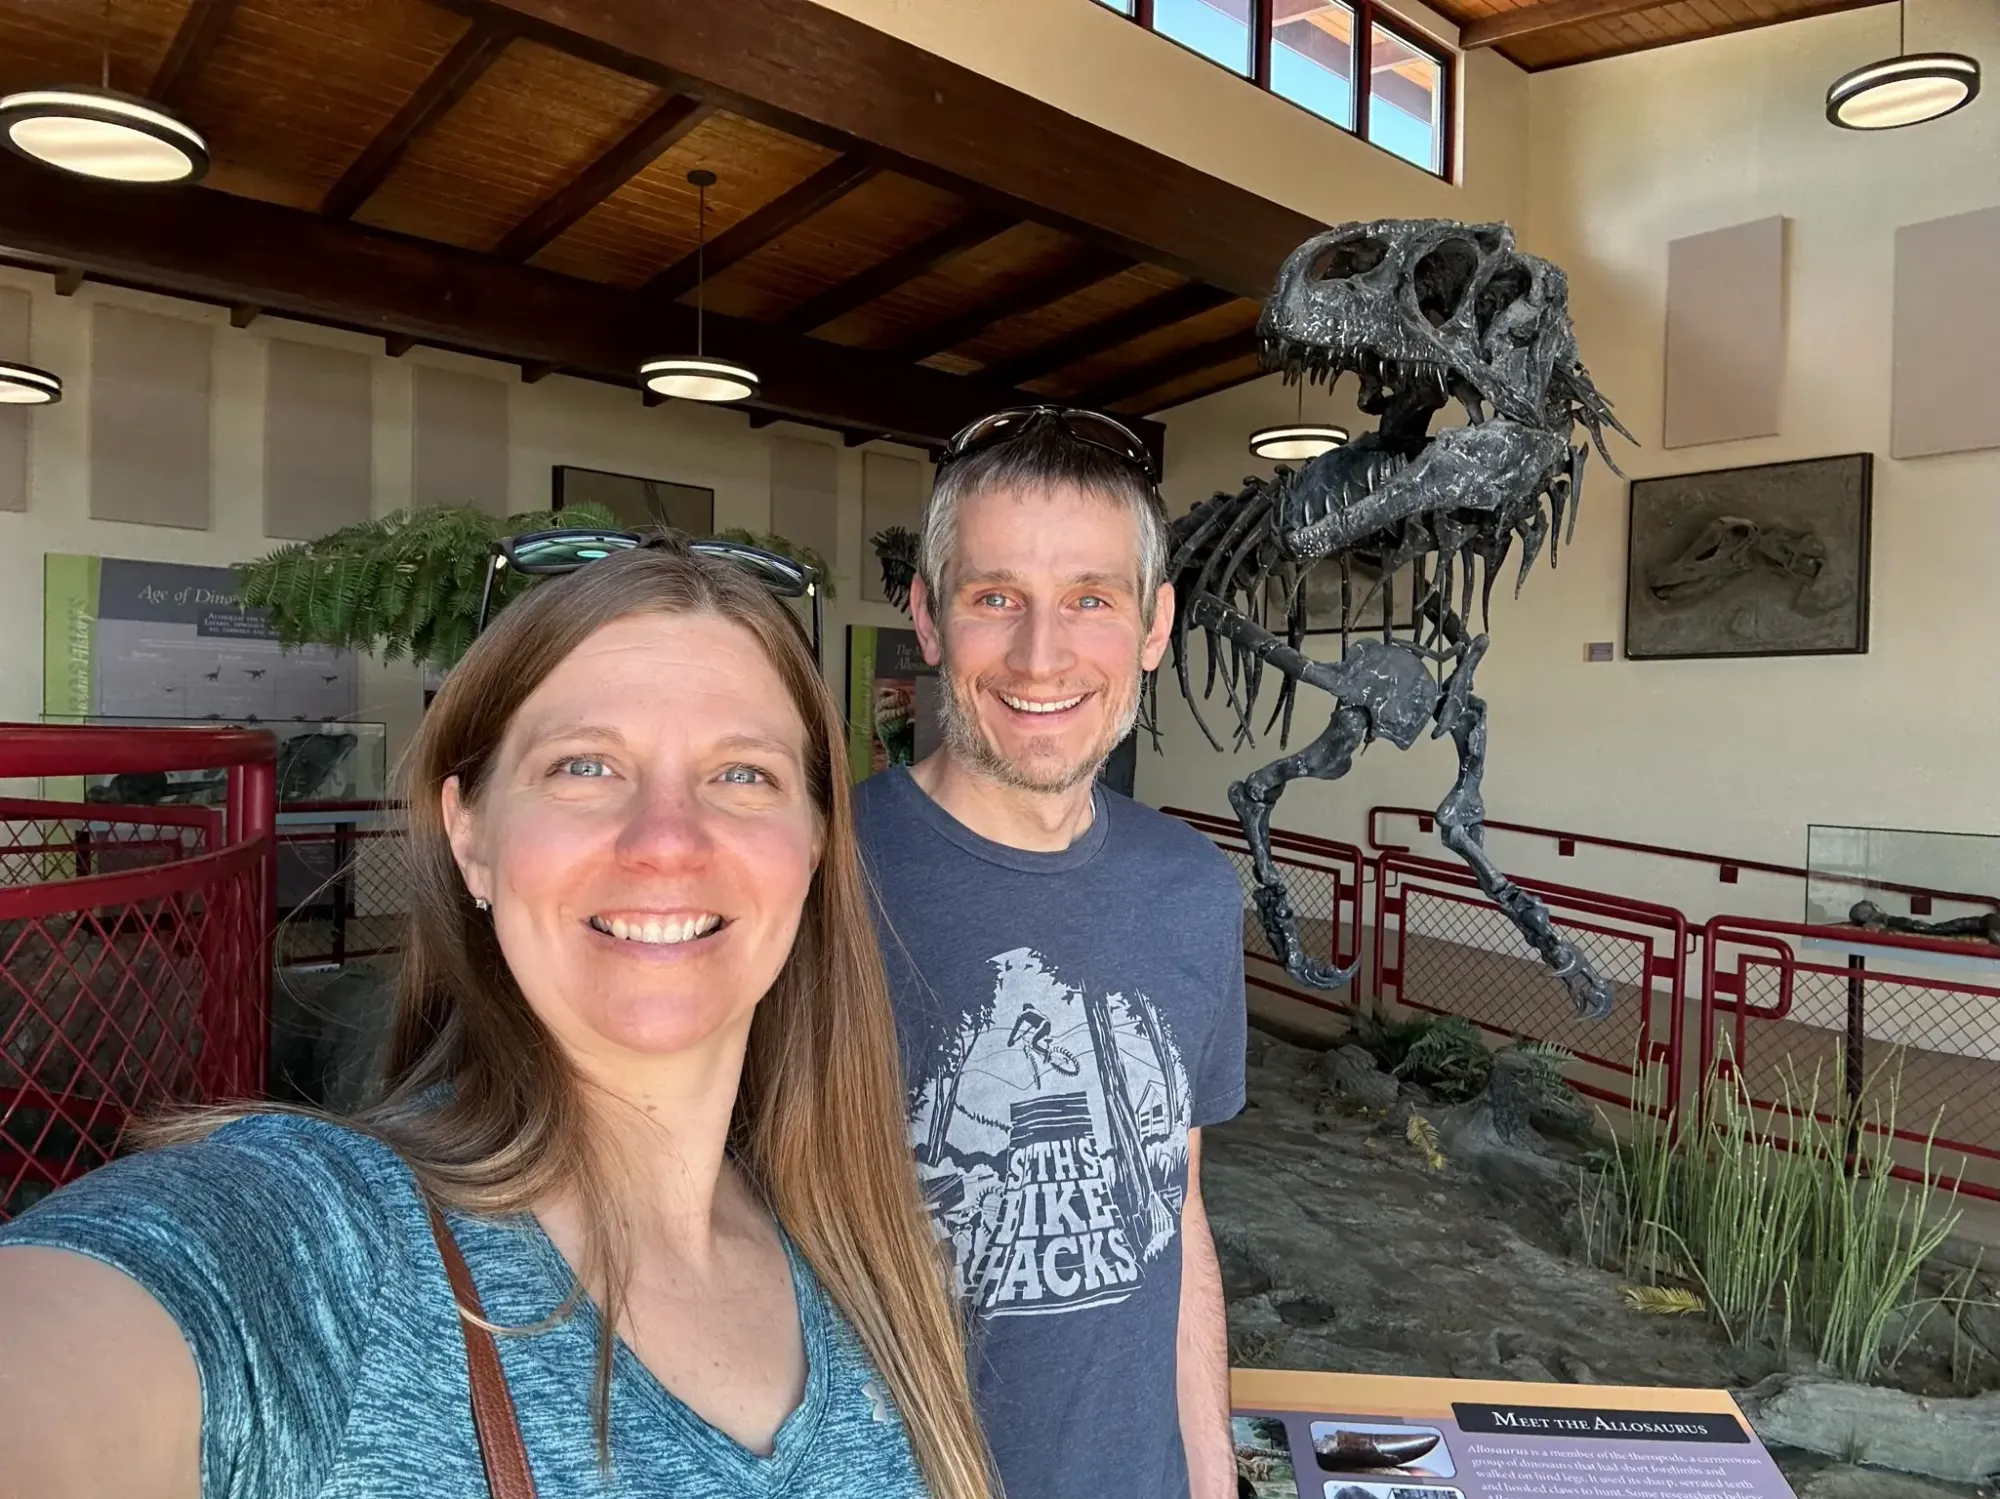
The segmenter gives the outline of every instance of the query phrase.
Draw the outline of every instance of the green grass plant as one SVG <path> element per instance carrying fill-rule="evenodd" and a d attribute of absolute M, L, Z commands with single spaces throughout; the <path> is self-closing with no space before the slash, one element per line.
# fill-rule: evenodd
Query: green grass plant
<path fill-rule="evenodd" d="M 1954 1187 L 1941 1198 L 1893 1179 L 1900 1075 L 1880 1073 L 1851 1105 L 1839 1066 L 1802 1077 L 1789 1058 L 1780 1070 L 1775 1107 L 1755 1106 L 1726 1048 L 1704 1086 L 1701 1116 L 1675 1127 L 1659 1118 L 1665 1080 L 1657 1065 L 1637 1069 L 1632 1122 L 1585 1175 L 1582 1209 L 1587 1253 L 1642 1285 L 1693 1284 L 1732 1343 L 1790 1345 L 1795 1332 L 1807 1339 L 1825 1370 L 1866 1382 L 1906 1350 L 1921 1319 L 1936 1308 L 1918 1297 L 1925 1266 L 1954 1231 L 1960 1216 Z M 1935 1121 L 1921 1156 L 1924 1177 L 1931 1181 Z"/>

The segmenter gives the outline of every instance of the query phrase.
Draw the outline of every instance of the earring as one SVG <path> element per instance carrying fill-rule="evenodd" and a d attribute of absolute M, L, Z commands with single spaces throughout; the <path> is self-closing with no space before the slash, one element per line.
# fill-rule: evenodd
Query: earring
<path fill-rule="evenodd" d="M 475 897 L 474 902 L 475 908 L 483 913 L 491 910 L 491 901 L 484 897 Z"/>

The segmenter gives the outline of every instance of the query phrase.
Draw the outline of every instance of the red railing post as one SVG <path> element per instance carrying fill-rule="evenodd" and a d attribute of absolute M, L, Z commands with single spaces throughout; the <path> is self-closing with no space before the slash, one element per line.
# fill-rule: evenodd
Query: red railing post
<path fill-rule="evenodd" d="M 122 805 L 0 797 L 0 891 L 0 1133 L 0 1219 L 111 1157 L 132 1117 L 165 1107 L 261 1094 L 268 1053 L 271 918 L 274 904 L 275 738 L 266 732 L 0 725 L 0 780 L 219 769 L 229 772 L 223 807 Z M 76 856 L 88 834 L 88 863 Z"/>

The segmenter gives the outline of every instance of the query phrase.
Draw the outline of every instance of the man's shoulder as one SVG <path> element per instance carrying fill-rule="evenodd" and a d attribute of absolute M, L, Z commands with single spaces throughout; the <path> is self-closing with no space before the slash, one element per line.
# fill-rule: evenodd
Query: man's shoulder
<path fill-rule="evenodd" d="M 1152 877 L 1240 893 L 1241 884 L 1233 862 L 1210 838 L 1179 817 L 1109 791 L 1104 796 L 1110 808 L 1116 857 L 1125 861 L 1143 861 Z"/>
<path fill-rule="evenodd" d="M 887 824 L 909 813 L 908 805 L 901 794 L 903 788 L 895 783 L 908 773 L 899 767 L 892 767 L 868 777 L 854 786 L 851 793 L 852 813 L 857 836 L 865 847 Z"/>

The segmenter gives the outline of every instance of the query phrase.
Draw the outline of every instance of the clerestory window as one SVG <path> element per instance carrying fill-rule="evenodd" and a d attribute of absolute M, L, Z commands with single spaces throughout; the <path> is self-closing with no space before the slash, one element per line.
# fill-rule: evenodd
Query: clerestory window
<path fill-rule="evenodd" d="M 1094 0 L 1158 34 L 1435 175 L 1451 177 L 1453 59 L 1447 51 L 1382 9 L 1374 0 Z"/>

